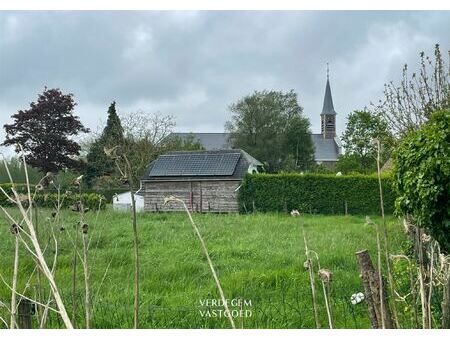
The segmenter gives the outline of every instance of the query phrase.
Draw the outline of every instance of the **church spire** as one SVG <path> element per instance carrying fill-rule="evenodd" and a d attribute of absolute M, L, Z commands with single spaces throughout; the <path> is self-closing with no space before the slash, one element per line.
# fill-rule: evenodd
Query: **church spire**
<path fill-rule="evenodd" d="M 329 67 L 327 62 L 327 79 L 325 93 L 323 104 L 322 114 L 327 115 L 336 115 L 336 113 L 334 109 L 333 101 L 332 97 L 330 84 L 329 79 Z"/>
<path fill-rule="evenodd" d="M 323 107 L 321 115 L 321 131 L 324 138 L 334 138 L 336 135 L 336 112 L 334 108 L 329 78 L 329 66 L 327 62 L 327 79 L 324 99 L 323 103 Z"/>

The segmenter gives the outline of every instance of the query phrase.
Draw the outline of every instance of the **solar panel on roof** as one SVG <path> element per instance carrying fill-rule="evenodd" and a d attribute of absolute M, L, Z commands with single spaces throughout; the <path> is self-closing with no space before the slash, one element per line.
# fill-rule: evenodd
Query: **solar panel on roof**
<path fill-rule="evenodd" d="M 183 154 L 170 154 L 160 156 L 154 163 L 150 171 L 149 176 L 228 176 L 233 175 L 236 166 L 241 154 L 239 153 L 199 153 L 193 154 L 185 153 Z"/>

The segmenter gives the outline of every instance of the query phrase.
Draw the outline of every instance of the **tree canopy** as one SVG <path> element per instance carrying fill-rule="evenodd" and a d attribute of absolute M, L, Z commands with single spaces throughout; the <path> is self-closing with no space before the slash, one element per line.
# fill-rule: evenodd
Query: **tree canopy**
<path fill-rule="evenodd" d="M 230 140 L 234 148 L 241 148 L 265 164 L 266 170 L 273 172 L 284 170 L 306 170 L 313 164 L 314 149 L 309 128 L 310 124 L 307 118 L 303 116 L 303 108 L 298 104 L 297 95 L 293 90 L 286 93 L 279 91 L 256 91 L 250 95 L 246 96 L 230 106 L 232 114 L 231 120 L 226 123 L 225 127 L 231 134 Z"/>
<path fill-rule="evenodd" d="M 116 145 L 120 145 L 124 143 L 124 131 L 119 117 L 116 111 L 116 103 L 115 101 L 110 104 L 108 111 L 108 116 L 106 125 L 101 134 L 97 139 L 92 142 L 87 157 L 88 167 L 87 165 L 86 178 L 89 185 L 93 179 L 103 176 L 110 176 L 116 171 L 114 161 L 107 157 L 104 152 L 104 148 L 110 148 Z"/>
<path fill-rule="evenodd" d="M 389 129 L 388 123 L 378 116 L 368 111 L 364 110 L 362 111 L 354 111 L 348 115 L 346 128 L 342 136 L 343 147 L 346 154 L 341 156 L 337 165 L 336 169 L 344 173 L 353 171 L 362 173 L 373 172 L 376 170 L 376 146 L 372 140 L 379 139 L 383 147 L 382 158 L 383 163 L 389 158 L 394 141 L 394 139 Z"/>
<path fill-rule="evenodd" d="M 85 133 L 89 131 L 80 121 L 78 117 L 74 115 L 74 109 L 76 105 L 73 98 L 73 94 L 64 94 L 58 89 L 49 89 L 45 88 L 44 92 L 38 96 L 37 101 L 30 104 L 30 108 L 26 110 L 20 110 L 12 116 L 14 123 L 3 125 L 6 132 L 6 139 L 3 143 L 4 146 L 14 145 L 16 152 L 20 152 L 20 148 L 18 145 L 22 146 L 28 162 L 31 166 L 38 168 L 41 172 L 51 172 L 55 173 L 63 169 L 69 169 L 80 170 L 82 166 L 82 162 L 76 159 L 79 154 L 81 146 L 72 138 L 80 133 Z"/>

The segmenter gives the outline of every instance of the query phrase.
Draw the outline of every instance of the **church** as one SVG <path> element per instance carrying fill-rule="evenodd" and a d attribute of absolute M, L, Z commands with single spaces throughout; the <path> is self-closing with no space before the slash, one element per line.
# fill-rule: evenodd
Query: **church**
<path fill-rule="evenodd" d="M 327 73 L 327 80 L 326 84 L 322 111 L 320 115 L 321 123 L 321 133 L 311 135 L 315 150 L 314 153 L 314 159 L 317 164 L 321 164 L 329 168 L 333 168 L 338 160 L 338 156 L 342 154 L 342 149 L 341 144 L 336 132 L 336 118 L 337 114 L 334 108 L 329 77 Z M 178 137 L 182 139 L 193 138 L 198 140 L 205 150 L 214 150 L 233 149 L 229 142 L 229 133 L 173 133 L 168 137 Z"/>

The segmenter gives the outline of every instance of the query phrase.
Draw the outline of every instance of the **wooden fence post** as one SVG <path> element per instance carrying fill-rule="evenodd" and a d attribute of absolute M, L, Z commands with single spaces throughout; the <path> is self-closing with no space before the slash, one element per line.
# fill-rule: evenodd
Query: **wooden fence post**
<path fill-rule="evenodd" d="M 386 293 L 383 287 L 383 308 L 381 307 L 380 296 L 380 278 L 378 272 L 374 267 L 371 260 L 368 250 L 363 250 L 356 253 L 361 273 L 361 277 L 364 288 L 365 297 L 368 307 L 370 320 L 373 328 L 382 328 L 382 315 L 385 323 L 385 329 L 395 328 L 393 323 L 388 301 L 386 297 Z"/>
<path fill-rule="evenodd" d="M 27 299 L 22 298 L 19 303 L 18 308 L 19 329 L 32 329 L 32 306 L 33 306 L 32 302 Z"/>
<path fill-rule="evenodd" d="M 450 329 L 450 276 L 447 277 L 446 285 L 444 285 L 444 294 L 442 304 L 442 328 L 445 329 Z"/>

